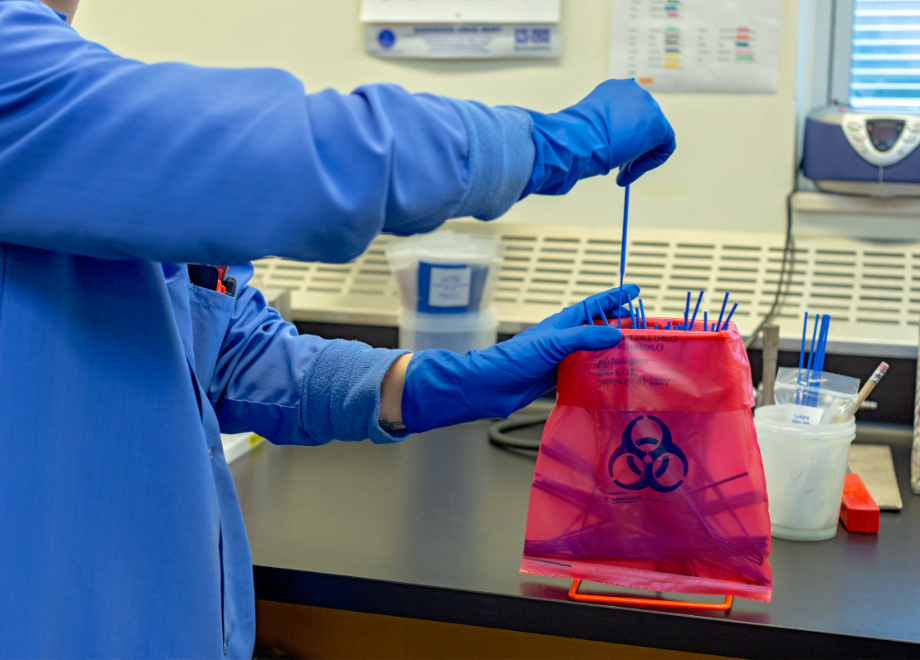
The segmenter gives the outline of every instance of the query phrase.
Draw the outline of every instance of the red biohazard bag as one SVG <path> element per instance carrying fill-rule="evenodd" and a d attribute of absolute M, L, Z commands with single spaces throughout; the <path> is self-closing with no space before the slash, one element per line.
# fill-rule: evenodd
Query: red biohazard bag
<path fill-rule="evenodd" d="M 770 529 L 764 473 L 752 418 L 754 399 L 746 350 L 735 326 L 717 333 L 707 332 L 697 331 L 658 331 L 624 329 L 622 343 L 610 350 L 574 353 L 560 364 L 557 385 L 557 402 L 545 426 L 531 488 L 522 573 L 586 580 L 654 591 L 732 595 L 765 602 L 771 598 Z M 661 319 L 648 319 L 648 324 L 666 325 Z"/>

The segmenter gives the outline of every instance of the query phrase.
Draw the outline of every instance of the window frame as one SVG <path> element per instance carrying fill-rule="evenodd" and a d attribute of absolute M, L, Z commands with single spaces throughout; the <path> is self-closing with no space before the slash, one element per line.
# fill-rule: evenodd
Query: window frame
<path fill-rule="evenodd" d="M 833 0 L 831 11 L 831 43 L 828 90 L 828 104 L 843 105 L 849 105 L 849 92 L 851 64 L 852 38 L 854 15 L 854 0 Z"/>

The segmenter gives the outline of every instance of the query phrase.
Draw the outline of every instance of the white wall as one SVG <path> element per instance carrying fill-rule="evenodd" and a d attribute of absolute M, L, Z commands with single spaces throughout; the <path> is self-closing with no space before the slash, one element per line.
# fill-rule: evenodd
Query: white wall
<path fill-rule="evenodd" d="M 579 100 L 606 76 L 611 15 L 611 0 L 562 0 L 563 57 L 557 61 L 444 62 L 387 61 L 370 58 L 363 53 L 363 32 L 357 21 L 358 0 L 83 0 L 74 25 L 88 38 L 99 41 L 120 54 L 149 61 L 178 60 L 204 65 L 283 67 L 301 78 L 309 91 L 331 86 L 343 92 L 365 82 L 395 82 L 410 89 L 479 100 L 491 104 L 514 104 L 545 111 L 558 110 Z M 631 222 L 634 226 L 773 231 L 783 230 L 785 196 L 791 188 L 795 141 L 795 79 L 798 0 L 784 0 L 779 92 L 775 95 L 659 95 L 659 101 L 676 129 L 679 149 L 665 167 L 645 177 L 632 187 Z M 582 182 L 564 198 L 531 197 L 514 208 L 507 217 L 529 221 L 619 225 L 623 195 L 610 176 Z"/>

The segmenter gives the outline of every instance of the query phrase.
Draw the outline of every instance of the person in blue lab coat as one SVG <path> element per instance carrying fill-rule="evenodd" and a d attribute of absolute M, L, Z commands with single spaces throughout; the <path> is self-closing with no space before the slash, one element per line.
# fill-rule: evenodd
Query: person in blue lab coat
<path fill-rule="evenodd" d="M 412 354 L 297 334 L 249 285 L 252 259 L 268 255 L 342 263 L 359 255 L 380 231 L 404 234 L 430 231 L 451 217 L 495 218 L 528 194 L 564 194 L 580 179 L 618 169 L 621 186 L 664 162 L 674 149 L 674 133 L 652 98 L 630 81 L 606 81 L 573 108 L 549 115 L 407 92 L 393 85 L 368 85 L 345 95 L 329 90 L 307 95 L 298 79 L 280 70 L 230 70 L 132 61 L 85 40 L 68 24 L 77 0 L 0 0 L 0 657 L 250 658 L 255 627 L 252 566 L 241 512 L 221 447 L 220 432 L 254 431 L 277 443 L 316 445 L 336 439 L 396 442 L 411 433 L 487 416 L 505 416 L 553 388 L 556 365 L 567 353 L 611 347 L 621 339 L 616 329 L 585 324 L 638 294 L 638 288 L 601 293 L 486 351 L 461 355 L 436 350 Z M 189 264 L 228 264 L 235 291 L 191 281 Z"/>

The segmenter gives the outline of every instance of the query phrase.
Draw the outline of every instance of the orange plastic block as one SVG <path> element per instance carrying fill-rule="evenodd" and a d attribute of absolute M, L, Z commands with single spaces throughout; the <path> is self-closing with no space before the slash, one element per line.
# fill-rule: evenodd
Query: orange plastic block
<path fill-rule="evenodd" d="M 858 474 L 848 473 L 846 477 L 841 503 L 840 514 L 841 521 L 849 532 L 872 533 L 878 533 L 880 526 L 880 511 Z"/>

